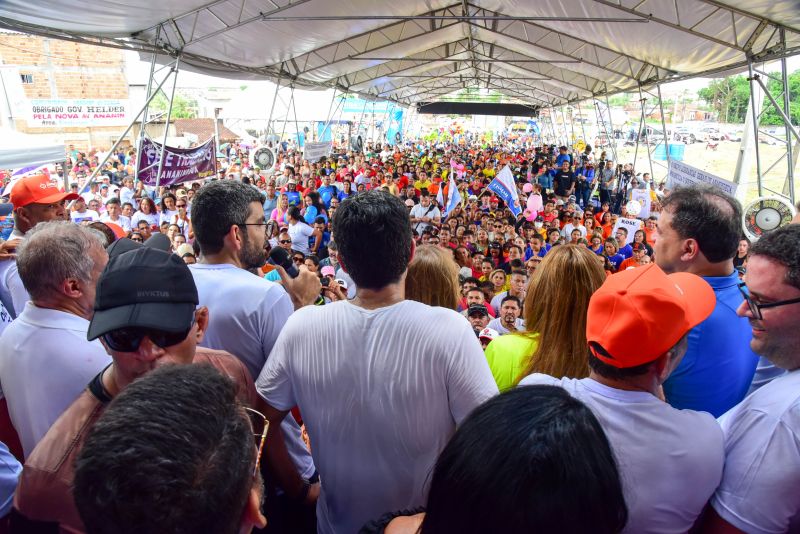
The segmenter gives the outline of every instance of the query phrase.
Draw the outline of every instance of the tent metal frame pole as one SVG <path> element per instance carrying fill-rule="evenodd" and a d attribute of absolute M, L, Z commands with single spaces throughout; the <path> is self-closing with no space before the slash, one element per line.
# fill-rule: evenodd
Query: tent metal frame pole
<path fill-rule="evenodd" d="M 361 128 L 366 108 L 369 102 L 366 99 L 364 102 L 364 106 L 362 107 L 362 111 L 360 115 L 359 120 L 356 126 L 355 133 L 356 136 L 360 135 Z"/>
<path fill-rule="evenodd" d="M 84 185 L 79 191 L 79 194 L 86 192 L 95 180 L 100 171 L 110 159 L 116 149 L 131 130 L 136 122 L 143 113 L 158 92 L 168 80 L 172 72 L 169 72 L 147 99 L 142 107 L 134 117 L 123 132 L 109 150 L 104 159 L 100 162 Z M 69 205 L 70 208 L 76 201 L 71 201 Z M 139 158 L 137 156 L 137 166 Z"/>
<path fill-rule="evenodd" d="M 156 179 L 156 194 L 159 194 L 161 179 L 163 171 L 163 166 L 167 150 L 167 141 L 171 119 L 171 114 L 173 106 L 179 68 L 180 56 L 175 61 L 174 65 L 170 72 L 173 77 L 173 82 L 165 119 L 165 127 L 161 149 L 159 162 Z"/>
<path fill-rule="evenodd" d="M 599 120 L 602 124 L 603 132 L 605 135 L 612 154 L 614 163 L 617 164 L 617 159 L 616 144 L 613 138 L 613 130 L 609 131 L 610 127 L 606 124 L 606 119 L 600 106 L 600 102 L 595 99 L 595 107 Z M 610 121 L 610 111 L 607 106 L 606 111 L 609 116 L 609 123 Z"/>
<path fill-rule="evenodd" d="M 574 144 L 576 139 L 575 135 L 574 124 L 574 107 L 570 106 L 567 109 L 569 112 L 570 128 L 570 133 L 571 137 L 569 146 L 571 151 L 573 148 L 572 144 Z"/>
<path fill-rule="evenodd" d="M 282 70 L 279 76 L 276 84 L 275 93 L 273 99 L 268 117 L 266 132 L 266 137 L 268 138 L 272 130 L 272 119 L 280 87 L 282 77 Z"/>
<path fill-rule="evenodd" d="M 639 124 L 636 135 L 633 168 L 634 174 L 636 171 L 636 166 L 638 159 L 638 151 L 643 128 L 645 124 L 645 109 L 642 97 L 641 91 L 641 87 L 639 87 L 639 93 L 640 97 L 639 101 L 640 107 L 640 119 Z"/>
<path fill-rule="evenodd" d="M 661 91 L 660 84 L 656 84 L 657 91 L 659 103 L 659 111 L 661 119 L 663 135 L 663 140 L 665 148 L 666 154 L 667 169 L 669 169 L 670 164 L 671 160 L 669 140 L 669 136 L 666 127 L 665 117 L 664 112 L 662 100 L 662 95 Z M 655 178 L 651 173 L 651 185 L 655 179 Z"/>
<path fill-rule="evenodd" d="M 786 152 L 781 159 L 786 155 L 788 164 L 786 181 L 783 190 L 784 195 L 788 194 L 792 203 L 795 203 L 794 184 L 794 163 L 792 143 L 792 134 L 800 143 L 800 135 L 792 124 L 790 119 L 773 96 L 769 92 L 768 87 L 761 79 L 759 74 L 755 74 L 754 79 L 761 87 L 763 91 L 778 114 L 781 118 L 784 124 L 786 139 Z M 783 86 L 783 93 L 785 109 L 789 111 L 789 99 L 788 82 L 786 74 L 785 60 L 781 60 L 782 71 L 781 82 Z M 764 174 L 768 174 L 775 165 L 774 163 Z"/>
<path fill-rule="evenodd" d="M 647 103 L 647 98 L 643 96 L 641 86 L 640 84 L 639 89 L 640 98 L 642 103 L 643 123 L 645 131 L 645 138 L 646 142 L 645 146 L 647 154 L 650 173 L 650 179 L 653 180 L 654 172 L 653 174 L 652 154 L 650 146 L 651 144 L 650 136 L 646 135 L 647 125 L 646 121 L 647 111 L 646 107 Z M 667 134 L 664 132 L 665 136 Z"/>
<path fill-rule="evenodd" d="M 285 133 L 286 126 L 288 119 L 288 115 L 291 107 L 294 100 L 294 85 L 290 85 L 290 98 L 288 103 L 286 107 L 286 110 L 282 127 L 281 135 L 279 139 L 279 145 L 283 140 Z"/>
<path fill-rule="evenodd" d="M 616 138 L 613 121 L 610 105 L 607 92 L 604 96 L 605 103 L 606 107 L 606 111 L 608 115 L 608 121 L 610 132 L 609 143 L 611 144 L 614 157 L 615 164 L 619 164 L 617 152 L 617 147 Z"/>
<path fill-rule="evenodd" d="M 748 80 L 750 84 L 750 95 L 754 134 L 754 144 L 756 160 L 758 196 L 763 196 L 763 188 L 759 144 L 759 134 L 760 110 L 756 109 L 754 92 L 755 86 L 755 75 L 753 67 L 752 58 L 748 55 Z"/>
<path fill-rule="evenodd" d="M 579 110 L 581 130 L 583 138 L 584 143 L 588 145 L 589 143 L 586 135 L 585 126 L 585 118 L 583 117 L 582 106 L 580 102 L 576 105 L 578 105 L 578 110 Z"/>
<path fill-rule="evenodd" d="M 790 98 L 788 80 L 788 74 L 786 58 L 781 58 L 781 81 L 783 86 L 784 106 L 784 121 L 787 123 L 785 128 L 787 148 L 787 164 L 788 166 L 786 180 L 783 190 L 784 194 L 788 194 L 792 203 L 796 203 L 796 195 L 794 178 L 795 168 L 797 161 L 797 157 L 790 132 L 790 127 L 792 127 L 791 118 Z M 781 29 L 781 38 L 785 47 L 785 30 Z M 795 142 L 800 143 L 800 136 L 797 136 L 797 132 L 793 131 L 796 137 Z"/>
<path fill-rule="evenodd" d="M 335 87 L 331 101 L 329 105 L 329 110 L 326 118 L 326 122 L 321 132 L 321 137 L 324 137 L 326 131 L 329 124 L 332 119 L 332 111 L 335 113 L 333 110 L 333 105 L 336 99 L 336 93 L 339 88 Z M 338 110 L 338 105 L 337 108 Z"/>
<path fill-rule="evenodd" d="M 152 85 L 156 70 L 156 63 L 157 55 L 154 51 L 151 58 L 146 95 L 146 103 L 143 109 L 143 113 L 142 117 L 141 126 L 136 146 L 137 151 L 143 142 L 145 135 L 145 126 L 149 120 L 149 105 L 152 88 Z M 138 183 L 138 174 L 141 164 L 137 154 L 134 179 Z M 156 40 L 160 38 L 161 27 L 159 26 L 156 31 Z"/>
<path fill-rule="evenodd" d="M 324 137 L 325 133 L 332 122 L 334 116 L 336 115 L 343 103 L 344 99 L 342 95 L 340 95 L 339 102 L 336 107 L 333 111 L 333 115 L 329 114 L 327 121 L 324 126 L 322 130 L 322 136 Z M 333 133 L 331 127 L 331 135 L 333 139 Z M 334 101 L 335 99 L 335 92 L 334 94 Z M 331 104 L 332 107 L 333 100 Z"/>
<path fill-rule="evenodd" d="M 292 104 L 292 108 L 294 119 L 295 131 L 296 129 L 295 135 L 297 143 L 299 149 L 299 136 L 300 132 L 298 130 L 298 124 L 296 110 L 296 99 L 293 98 L 291 102 Z M 305 135 L 304 137 L 304 145 L 305 143 Z"/>

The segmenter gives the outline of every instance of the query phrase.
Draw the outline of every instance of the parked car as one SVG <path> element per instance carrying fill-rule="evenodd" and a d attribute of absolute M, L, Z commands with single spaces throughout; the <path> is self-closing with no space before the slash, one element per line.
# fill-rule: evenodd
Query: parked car
<path fill-rule="evenodd" d="M 675 141 L 679 141 L 688 144 L 694 143 L 698 140 L 695 134 L 690 128 L 683 126 L 678 126 L 673 129 L 672 134 L 672 139 Z"/>
<path fill-rule="evenodd" d="M 742 130 L 729 130 L 726 134 L 725 132 L 725 137 L 728 141 L 737 142 L 741 142 L 742 138 L 743 132 Z"/>

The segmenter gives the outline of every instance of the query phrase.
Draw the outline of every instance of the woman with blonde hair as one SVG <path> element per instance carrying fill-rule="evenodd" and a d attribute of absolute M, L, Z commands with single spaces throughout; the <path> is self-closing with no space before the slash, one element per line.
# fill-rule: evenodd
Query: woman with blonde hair
<path fill-rule="evenodd" d="M 510 284 L 508 282 L 507 276 L 504 270 L 499 268 L 492 271 L 487 278 L 493 285 L 493 290 L 495 295 L 506 291 L 510 288 Z"/>
<path fill-rule="evenodd" d="M 586 246 L 562 245 L 552 249 L 535 271 L 528 286 L 524 303 L 525 332 L 501 336 L 490 343 L 485 352 L 489 365 L 501 392 L 516 385 L 521 378 L 533 373 L 542 373 L 556 377 L 583 378 L 588 376 L 587 351 L 588 347 L 585 335 L 587 310 L 590 297 L 602 284 L 607 276 L 594 254 Z"/>
<path fill-rule="evenodd" d="M 405 282 L 405 298 L 426 304 L 456 310 L 460 296 L 458 276 L 458 266 L 454 260 L 452 254 L 440 247 L 431 245 L 422 245 L 417 247 L 412 261 L 409 266 Z"/>

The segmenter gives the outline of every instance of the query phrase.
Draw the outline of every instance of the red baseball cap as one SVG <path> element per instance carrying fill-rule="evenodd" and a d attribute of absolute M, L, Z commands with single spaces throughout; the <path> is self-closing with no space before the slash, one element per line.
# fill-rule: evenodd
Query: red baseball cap
<path fill-rule="evenodd" d="M 65 200 L 75 200 L 79 198 L 78 193 L 67 193 L 61 190 L 58 185 L 47 176 L 42 174 L 20 178 L 12 187 L 10 195 L 10 201 L 13 205 L 15 209 L 26 206 L 33 203 L 44 204 L 48 204 L 58 202 Z"/>
<path fill-rule="evenodd" d="M 588 308 L 586 334 L 588 343 L 597 342 L 612 357 L 607 357 L 594 351 L 594 355 L 603 362 L 616 368 L 629 368 L 652 362 L 667 352 L 690 330 L 706 319 L 712 312 L 716 304 L 716 297 L 710 285 L 699 276 L 688 273 L 665 274 L 655 263 L 640 268 L 623 271 L 610 276 L 592 296 Z"/>

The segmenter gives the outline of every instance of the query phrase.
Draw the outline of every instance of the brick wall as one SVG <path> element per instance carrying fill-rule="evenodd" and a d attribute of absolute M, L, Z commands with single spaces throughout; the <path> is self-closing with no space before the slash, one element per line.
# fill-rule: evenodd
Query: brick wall
<path fill-rule="evenodd" d="M 123 53 L 119 50 L 20 34 L 0 34 L 0 64 L 16 66 L 20 75 L 31 75 L 33 83 L 23 83 L 22 88 L 25 98 L 32 99 L 60 98 L 69 99 L 118 98 L 129 98 Z M 64 134 L 66 144 L 73 144 L 80 149 L 88 149 L 90 145 L 96 148 L 109 148 L 112 140 L 124 131 L 124 126 L 100 127 L 30 127 L 24 119 L 16 119 L 15 124 L 17 129 L 25 133 L 53 133 Z"/>

